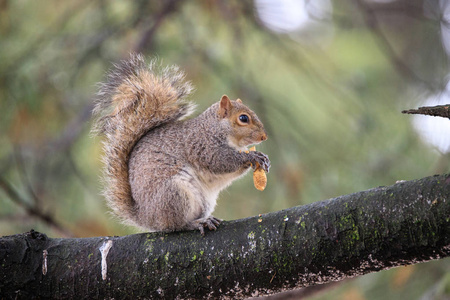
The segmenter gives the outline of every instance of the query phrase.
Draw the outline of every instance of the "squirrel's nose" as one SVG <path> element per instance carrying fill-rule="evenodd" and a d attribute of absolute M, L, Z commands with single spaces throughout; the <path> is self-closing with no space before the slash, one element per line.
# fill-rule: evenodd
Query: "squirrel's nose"
<path fill-rule="evenodd" d="M 262 134 L 261 139 L 261 141 L 263 141 L 267 140 L 267 134 L 263 133 L 265 134 Z"/>

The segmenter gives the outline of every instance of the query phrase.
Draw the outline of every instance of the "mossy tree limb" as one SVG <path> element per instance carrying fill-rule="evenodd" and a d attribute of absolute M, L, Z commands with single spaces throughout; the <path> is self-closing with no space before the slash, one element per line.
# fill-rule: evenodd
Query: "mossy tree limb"
<path fill-rule="evenodd" d="M 450 256 L 450 175 L 439 175 L 370 190 L 250 218 L 222 223 L 217 232 L 207 232 L 203 238 L 198 232 L 136 234 L 128 236 L 69 239 L 49 238 L 42 234 L 34 232 L 0 238 L 0 295 L 9 298 L 49 297 L 56 298 L 161 298 L 205 298 L 209 297 L 238 298 L 260 294 L 269 294 L 285 290 L 328 282 L 378 271 L 401 265 L 407 265 Z"/>

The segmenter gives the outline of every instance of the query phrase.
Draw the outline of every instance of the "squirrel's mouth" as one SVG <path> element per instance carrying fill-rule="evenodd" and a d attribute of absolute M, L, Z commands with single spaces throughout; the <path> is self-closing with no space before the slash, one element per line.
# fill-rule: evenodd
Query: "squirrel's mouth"
<path fill-rule="evenodd" d="M 260 141 L 258 142 L 256 142 L 252 141 L 251 144 L 247 144 L 246 146 L 242 147 L 242 151 L 244 151 L 248 152 L 250 148 L 251 148 L 261 143 Z"/>
<path fill-rule="evenodd" d="M 239 151 L 243 151 L 248 152 L 250 147 L 260 144 L 263 141 L 261 140 L 256 140 L 248 138 L 244 138 L 239 141 L 231 140 L 229 138 L 228 143 L 229 145 Z"/>
<path fill-rule="evenodd" d="M 249 140 L 251 139 L 247 140 L 245 140 L 245 143 L 247 148 L 250 147 L 260 144 L 263 141 L 261 140 L 256 140 L 256 141 L 253 139 Z"/>

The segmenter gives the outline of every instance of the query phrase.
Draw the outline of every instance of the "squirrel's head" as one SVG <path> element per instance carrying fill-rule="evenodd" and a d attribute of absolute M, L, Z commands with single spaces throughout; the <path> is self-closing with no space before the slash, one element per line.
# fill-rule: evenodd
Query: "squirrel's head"
<path fill-rule="evenodd" d="M 228 138 L 228 143 L 234 148 L 245 151 L 247 146 L 261 143 L 263 141 L 267 140 L 267 134 L 262 123 L 254 112 L 244 105 L 240 99 L 233 101 L 228 98 L 225 94 L 220 100 L 218 112 L 219 118 L 228 120 L 231 127 L 231 133 Z"/>

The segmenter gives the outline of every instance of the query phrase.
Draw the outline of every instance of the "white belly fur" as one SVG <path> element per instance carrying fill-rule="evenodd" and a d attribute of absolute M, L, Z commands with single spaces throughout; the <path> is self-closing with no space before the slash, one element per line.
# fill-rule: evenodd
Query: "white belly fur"
<path fill-rule="evenodd" d="M 176 175 L 173 179 L 181 189 L 187 196 L 187 215 L 186 213 L 187 220 L 194 220 L 200 218 L 209 217 L 212 213 L 216 205 L 218 194 L 235 180 L 244 175 L 248 171 L 223 174 L 218 175 L 207 172 L 202 172 L 197 175 L 193 168 L 189 167 L 185 167 L 182 171 Z"/>

